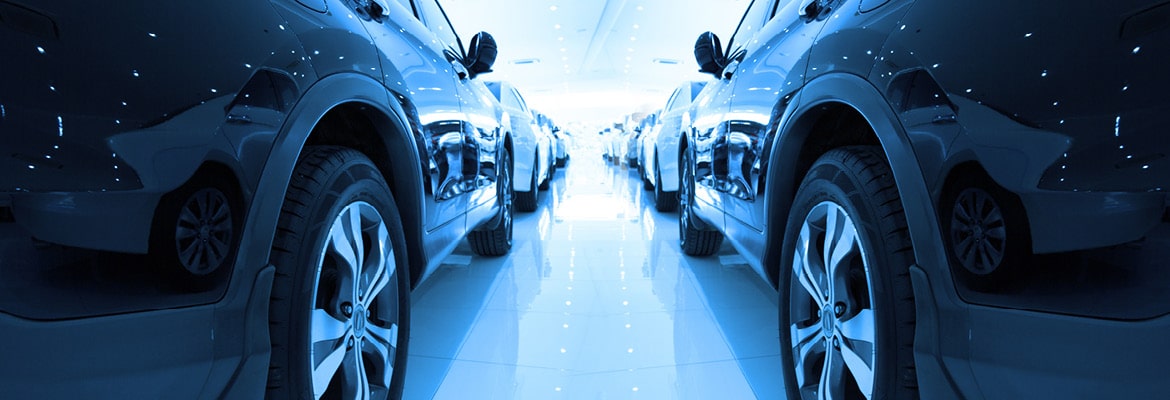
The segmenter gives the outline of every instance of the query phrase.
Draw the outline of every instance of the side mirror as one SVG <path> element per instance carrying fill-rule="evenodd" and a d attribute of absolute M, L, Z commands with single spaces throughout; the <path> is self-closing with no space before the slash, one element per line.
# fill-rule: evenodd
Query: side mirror
<path fill-rule="evenodd" d="M 694 53 L 696 60 L 700 67 L 700 72 L 712 74 L 718 79 L 723 69 L 727 65 L 727 60 L 723 52 L 720 40 L 714 33 L 709 31 L 701 34 L 696 41 L 694 49 Z"/>
<path fill-rule="evenodd" d="M 469 72 L 471 79 L 482 73 L 492 72 L 491 68 L 497 56 L 497 47 L 496 42 L 492 36 L 486 32 L 479 32 L 473 36 L 469 45 L 469 50 L 465 65 Z"/>

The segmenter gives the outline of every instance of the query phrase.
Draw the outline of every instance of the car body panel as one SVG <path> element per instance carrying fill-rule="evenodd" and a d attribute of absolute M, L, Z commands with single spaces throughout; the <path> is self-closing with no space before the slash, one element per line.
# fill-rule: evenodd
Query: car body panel
<path fill-rule="evenodd" d="M 646 174 L 645 178 L 652 182 L 656 186 L 661 185 L 661 190 L 665 192 L 677 192 L 679 176 L 679 147 L 680 139 L 684 132 L 684 126 L 689 126 L 690 117 L 690 104 L 697 95 L 707 83 L 706 81 L 691 81 L 679 85 L 668 99 L 662 110 L 661 116 L 651 133 L 643 136 L 641 151 L 642 156 L 639 162 Z M 662 180 L 658 181 L 660 175 Z"/>
<path fill-rule="evenodd" d="M 528 177 L 536 176 L 535 181 L 538 185 L 546 179 L 550 179 L 552 164 L 551 160 L 554 156 L 552 140 L 541 127 L 517 89 L 508 82 L 489 82 L 487 86 L 499 102 L 504 112 L 508 114 L 512 129 L 511 134 L 513 146 L 514 176 L 522 179 L 513 178 L 513 186 L 516 191 L 526 192 L 538 189 L 531 187 L 533 180 Z"/>

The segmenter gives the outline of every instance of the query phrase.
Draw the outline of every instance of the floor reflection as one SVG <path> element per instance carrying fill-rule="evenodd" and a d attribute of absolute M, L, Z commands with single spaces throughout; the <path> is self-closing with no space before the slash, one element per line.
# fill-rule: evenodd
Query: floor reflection
<path fill-rule="evenodd" d="M 716 257 L 694 258 L 682 256 L 678 247 L 677 214 L 654 212 L 653 201 L 633 170 L 604 164 L 599 154 L 584 151 L 574 157 L 569 167 L 558 171 L 551 190 L 541 194 L 539 210 L 517 215 L 514 248 L 508 256 L 496 259 L 475 257 L 464 244 L 445 260 L 443 267 L 415 291 L 406 399 L 597 399 L 601 398 L 700 399 L 782 399 L 777 367 L 779 360 L 776 294 L 727 246 Z"/>

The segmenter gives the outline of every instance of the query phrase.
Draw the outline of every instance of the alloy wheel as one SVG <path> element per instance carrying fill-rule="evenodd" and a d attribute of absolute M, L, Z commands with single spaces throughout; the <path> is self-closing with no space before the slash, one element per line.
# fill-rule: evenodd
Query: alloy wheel
<path fill-rule="evenodd" d="M 871 398 L 874 386 L 877 340 L 873 290 L 865 248 L 859 238 L 857 226 L 849 214 L 840 205 L 825 200 L 813 207 L 804 218 L 795 246 L 790 293 L 791 324 L 789 332 L 798 389 L 803 398 L 834 399 Z"/>
<path fill-rule="evenodd" d="M 206 275 L 216 271 L 225 261 L 230 253 L 233 237 L 233 225 L 231 205 L 227 197 L 222 191 L 212 188 L 205 188 L 194 193 L 180 208 L 175 229 L 174 243 L 179 262 L 190 273 L 196 275 Z"/>
<path fill-rule="evenodd" d="M 952 214 L 949 233 L 954 257 L 966 270 L 978 275 L 985 275 L 994 272 L 1001 264 L 1007 251 L 1007 234 L 1004 213 L 998 202 L 987 192 L 978 188 L 966 188 L 956 197 Z"/>
<path fill-rule="evenodd" d="M 346 205 L 332 222 L 319 258 L 309 322 L 309 350 L 311 384 L 315 399 L 334 393 L 345 399 L 384 398 L 391 384 L 399 339 L 397 268 L 393 248 L 385 221 L 375 207 L 362 200 Z"/>

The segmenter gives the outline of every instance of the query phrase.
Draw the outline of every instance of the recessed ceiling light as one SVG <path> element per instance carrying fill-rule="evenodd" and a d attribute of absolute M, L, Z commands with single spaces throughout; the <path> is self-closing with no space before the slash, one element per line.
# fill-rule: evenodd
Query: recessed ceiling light
<path fill-rule="evenodd" d="M 558 41 L 564 41 L 564 37 L 563 36 L 559 36 L 561 37 L 558 37 Z"/>
<path fill-rule="evenodd" d="M 557 30 L 561 29 L 561 25 L 559 24 L 555 24 L 554 27 L 554 29 L 559 29 Z"/>
<path fill-rule="evenodd" d="M 553 5 L 549 7 L 550 12 L 551 11 L 555 11 L 559 8 L 555 5 Z"/>
<path fill-rule="evenodd" d="M 562 52 L 566 52 L 568 50 L 565 48 L 560 48 L 561 53 Z"/>
<path fill-rule="evenodd" d="M 631 27 L 633 27 L 633 29 L 638 29 L 641 27 L 637 24 L 635 24 Z"/>
<path fill-rule="evenodd" d="M 644 9 L 644 7 L 640 5 L 635 8 L 639 11 L 643 11 Z"/>

